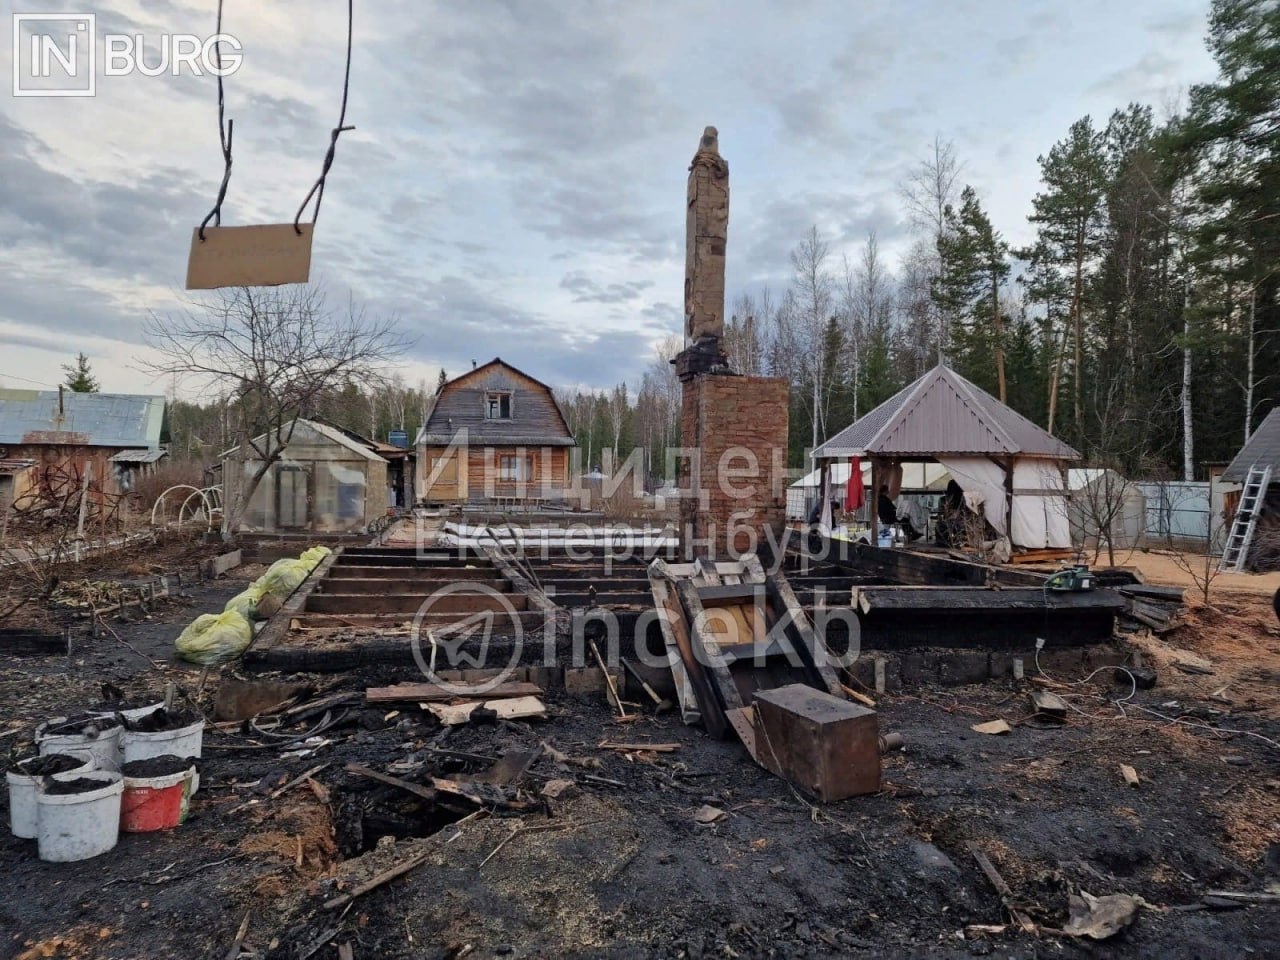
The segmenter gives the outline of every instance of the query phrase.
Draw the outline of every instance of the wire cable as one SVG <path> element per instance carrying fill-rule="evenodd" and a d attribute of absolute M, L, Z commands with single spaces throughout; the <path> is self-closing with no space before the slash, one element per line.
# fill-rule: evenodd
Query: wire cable
<path fill-rule="evenodd" d="M 352 52 L 353 20 L 353 0 L 348 0 L 348 23 L 346 60 L 342 98 L 339 116 L 337 124 L 331 131 L 330 140 L 320 175 L 307 194 L 297 212 L 294 223 L 295 231 L 298 235 L 302 234 L 300 221 L 308 205 L 314 196 L 315 205 L 311 221 L 314 226 L 318 218 L 327 176 L 334 160 L 338 138 L 344 132 L 355 130 L 354 126 L 346 125 L 345 119 L 349 95 L 349 87 Z"/>
<path fill-rule="evenodd" d="M 1034 661 L 1038 673 L 1047 679 L 1069 686 L 1077 686 L 1086 683 L 1099 673 L 1109 670 L 1121 671 L 1127 675 L 1131 683 L 1131 690 L 1126 696 L 1112 700 L 1100 695 L 1078 694 L 1073 696 L 1085 696 L 1115 705 L 1119 714 L 1115 716 L 1091 715 L 1078 708 L 1063 697 L 1063 701 L 1069 708 L 1090 720 L 1140 720 L 1126 713 L 1124 704 L 1128 703 L 1130 708 L 1151 715 L 1165 722 L 1209 731 L 1219 739 L 1237 735 L 1255 738 L 1280 751 L 1280 742 L 1251 731 L 1213 726 L 1206 723 L 1167 715 L 1139 704 L 1130 702 L 1136 694 L 1137 688 L 1136 676 L 1127 668 L 1122 666 L 1098 668 L 1082 679 L 1074 681 L 1057 680 L 1044 671 L 1039 662 L 1039 647 L 1034 653 Z"/>
<path fill-rule="evenodd" d="M 212 209 L 199 226 L 198 235 L 201 242 L 205 241 L 205 228 L 212 219 L 215 226 L 221 226 L 221 207 L 226 195 L 232 170 L 233 120 L 225 120 L 225 104 L 221 47 L 223 4 L 222 0 L 218 0 L 214 49 L 216 72 L 220 144 L 224 162 L 224 174 Z"/>

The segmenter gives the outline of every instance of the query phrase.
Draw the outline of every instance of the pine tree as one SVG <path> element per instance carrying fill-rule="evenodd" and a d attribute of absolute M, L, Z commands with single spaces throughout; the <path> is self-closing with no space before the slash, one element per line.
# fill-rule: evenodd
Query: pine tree
<path fill-rule="evenodd" d="M 938 245 L 942 269 L 931 293 L 941 310 L 956 321 L 955 339 L 957 366 L 965 375 L 981 384 L 989 379 L 988 372 L 994 369 L 998 396 L 1003 403 L 1008 396 L 1005 362 L 1005 336 L 1001 292 L 1009 274 L 1008 246 L 994 229 L 971 186 L 962 190 L 960 211 L 946 207 L 947 229 L 941 234 Z"/>
<path fill-rule="evenodd" d="M 1280 327 L 1280 233 L 1280 56 L 1280 5 L 1255 0 L 1214 0 L 1210 16 L 1209 48 L 1221 73 L 1217 82 L 1193 87 L 1190 111 L 1182 127 L 1181 144 L 1195 159 L 1202 220 L 1192 253 L 1202 279 L 1208 281 L 1217 296 L 1202 298 L 1219 328 L 1227 332 L 1237 354 L 1237 382 L 1243 397 L 1243 435 L 1247 437 L 1258 419 L 1266 382 L 1280 368 L 1280 344 L 1271 332 Z"/>
<path fill-rule="evenodd" d="M 96 393 L 100 389 L 98 381 L 93 377 L 87 355 L 79 352 L 74 365 L 64 364 L 62 368 L 66 374 L 64 385 L 73 392 L 84 393 Z"/>
<path fill-rule="evenodd" d="M 1038 227 L 1037 241 L 1028 254 L 1034 267 L 1056 272 L 1069 290 L 1069 304 L 1061 349 L 1054 361 L 1049 390 L 1048 430 L 1053 431 L 1068 337 L 1074 354 L 1071 369 L 1074 419 L 1077 436 L 1084 431 L 1083 389 L 1085 352 L 1085 317 L 1090 279 L 1100 252 L 1105 210 L 1106 168 L 1102 135 L 1093 129 L 1091 118 L 1086 116 L 1072 125 L 1067 137 L 1052 147 L 1048 155 L 1039 158 L 1044 189 L 1035 196 L 1030 221 Z"/>
<path fill-rule="evenodd" d="M 448 378 L 445 369 L 442 367 L 439 372 L 436 388 L 436 392 L 438 395 L 448 381 Z"/>

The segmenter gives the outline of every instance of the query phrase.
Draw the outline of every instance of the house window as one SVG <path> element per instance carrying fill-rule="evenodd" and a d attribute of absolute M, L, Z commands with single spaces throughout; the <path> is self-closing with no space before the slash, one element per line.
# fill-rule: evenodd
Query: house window
<path fill-rule="evenodd" d="M 511 420 L 512 395 L 508 392 L 487 392 L 485 396 L 484 414 L 486 420 Z"/>
<path fill-rule="evenodd" d="M 533 475 L 533 457 L 526 456 L 522 457 L 514 455 L 499 455 L 499 481 L 508 482 L 521 482 L 531 480 Z"/>

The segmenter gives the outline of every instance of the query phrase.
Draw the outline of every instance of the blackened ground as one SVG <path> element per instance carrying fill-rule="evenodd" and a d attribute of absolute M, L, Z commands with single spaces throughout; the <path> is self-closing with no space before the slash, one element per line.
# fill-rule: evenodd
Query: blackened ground
<path fill-rule="evenodd" d="M 882 794 L 818 807 L 750 762 L 737 744 L 714 741 L 670 715 L 617 725 L 606 703 L 551 694 L 547 722 L 443 729 L 415 706 L 335 709 L 318 750 L 303 744 L 254 750 L 263 739 L 232 731 L 207 733 L 201 785 L 187 823 L 172 832 L 123 836 L 117 849 L 83 865 L 41 864 L 32 842 L 0 838 L 0 873 L 6 881 L 0 908 L 0 957 L 148 958 L 225 956 L 246 913 L 249 943 L 262 957 L 331 959 L 349 942 L 356 958 L 486 957 L 926 957 L 1267 957 L 1280 939 L 1280 908 L 1266 904 L 1228 911 L 1190 910 L 1209 889 L 1261 891 L 1277 880 L 1267 854 L 1280 837 L 1276 749 L 1255 738 L 1119 717 L 1117 709 L 1083 699 L 1065 727 L 1020 724 L 1005 738 L 979 735 L 970 726 L 1000 716 L 1016 724 L 1028 715 L 1025 689 L 994 684 L 886 697 L 881 702 L 881 729 L 903 732 L 908 748 L 887 760 Z M 0 746 L 20 745 L 43 716 L 71 713 L 99 699 L 103 680 L 135 698 L 155 696 L 170 678 L 193 691 L 200 671 L 167 663 L 160 671 L 109 637 L 101 637 L 72 658 L 0 661 L 0 736 Z M 438 750 L 491 757 L 544 744 L 571 758 L 561 766 L 546 751 L 532 766 L 522 799 L 533 800 L 548 777 L 578 780 L 577 788 L 523 819 L 499 814 L 464 822 L 406 792 L 345 772 L 349 762 L 415 779 L 482 771 L 486 762 L 451 759 Z M 1036 922 L 1060 926 L 1070 891 L 1137 894 L 1148 903 L 1132 929 L 1103 945 L 1015 934 L 966 941 L 959 934 L 969 924 L 1002 924 L 1008 916 L 966 847 L 971 840 L 990 857 Z M 1162 671 L 1160 685 L 1137 695 L 1137 703 L 1278 739 L 1280 727 L 1258 704 L 1211 700 L 1209 679 L 1192 689 Z M 178 629 L 198 613 L 216 609 L 243 586 L 243 578 L 202 586 L 188 603 L 165 605 L 151 622 L 115 626 L 121 638 L 152 658 L 167 656 Z M 427 857 L 423 866 L 342 908 L 324 909 L 326 899 L 417 852 Z M 299 678 L 356 691 L 413 675 L 389 670 L 342 677 Z M 674 753 L 629 756 L 596 748 L 601 740 L 679 742 Z M 718 823 L 699 824 L 693 814 L 706 803 L 727 813 Z M 323 763 L 313 778 L 272 799 L 269 793 Z M 1122 762 L 1137 769 L 1143 783 L 1131 789 L 1119 773 Z"/>

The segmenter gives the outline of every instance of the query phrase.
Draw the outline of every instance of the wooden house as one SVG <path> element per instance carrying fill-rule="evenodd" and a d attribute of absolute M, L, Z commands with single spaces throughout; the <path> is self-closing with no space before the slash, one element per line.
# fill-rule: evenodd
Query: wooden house
<path fill-rule="evenodd" d="M 570 484 L 570 452 L 577 443 L 549 386 L 497 358 L 442 385 L 416 441 L 419 500 L 428 503 L 450 503 L 495 501 L 501 504 L 539 501 L 559 497 Z"/>
<path fill-rule="evenodd" d="M 388 506 L 388 461 L 370 448 L 369 442 L 354 438 L 327 423 L 299 418 L 280 432 L 288 440 L 281 458 L 270 467 L 253 493 L 241 519 L 242 531 L 343 533 L 365 531 L 375 519 L 386 514 Z M 238 447 L 222 454 L 223 502 L 228 502 L 239 472 L 241 479 L 251 477 L 261 464 L 261 460 L 238 458 Z M 256 438 L 256 446 L 265 447 L 265 435 Z"/>
<path fill-rule="evenodd" d="M 0 461 L 31 462 L 31 477 L 20 477 L 28 471 L 10 467 L 9 475 L 16 477 L 10 494 L 18 500 L 25 491 L 57 497 L 63 489 L 78 490 L 87 472 L 93 495 L 117 495 L 132 491 L 138 479 L 155 469 L 166 454 L 160 443 L 166 400 L 159 396 L 74 392 L 61 389 L 44 391 L 0 388 Z"/>

